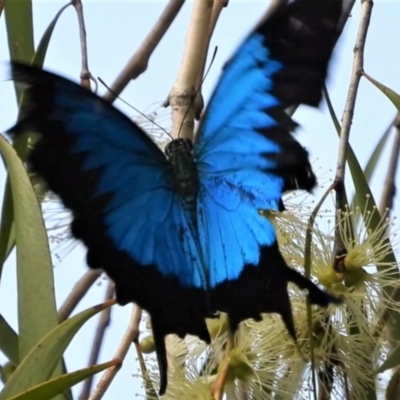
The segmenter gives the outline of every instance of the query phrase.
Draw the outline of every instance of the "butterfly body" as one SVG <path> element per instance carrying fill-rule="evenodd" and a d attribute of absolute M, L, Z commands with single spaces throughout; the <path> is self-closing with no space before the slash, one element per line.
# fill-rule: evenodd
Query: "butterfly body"
<path fill-rule="evenodd" d="M 259 211 L 283 209 L 282 195 L 285 191 L 297 189 L 310 190 L 317 184 L 306 151 L 290 133 L 297 126 L 285 112 L 285 108 L 297 104 L 318 105 L 332 50 L 337 37 L 336 27 L 341 14 L 343 0 L 295 0 L 279 7 L 275 12 L 263 19 L 244 41 L 227 64 L 202 119 L 194 143 L 180 138 L 169 143 L 164 154 L 142 129 L 100 97 L 61 77 L 24 64 L 12 63 L 13 78 L 25 85 L 27 98 L 17 123 L 10 131 L 16 137 L 28 132 L 40 133 L 40 138 L 29 156 L 28 164 L 63 201 L 73 214 L 72 234 L 88 248 L 87 261 L 91 268 L 103 268 L 115 283 L 117 300 L 121 304 L 135 302 L 147 311 L 151 318 L 161 378 L 160 393 L 165 392 L 167 383 L 167 362 L 164 336 L 173 332 L 182 337 L 189 333 L 210 342 L 205 320 L 219 312 L 227 312 L 232 331 L 246 318 L 260 319 L 263 313 L 275 312 L 281 315 L 290 334 L 296 338 L 287 286 L 290 281 L 302 289 L 307 289 L 312 303 L 322 306 L 338 301 L 287 265 L 279 250 L 274 225 Z"/>
<path fill-rule="evenodd" d="M 166 145 L 165 153 L 171 165 L 172 173 L 172 178 L 174 189 L 181 197 L 186 209 L 193 213 L 195 210 L 198 191 L 198 173 L 196 164 L 192 154 L 193 143 L 189 139 L 175 139 Z"/>

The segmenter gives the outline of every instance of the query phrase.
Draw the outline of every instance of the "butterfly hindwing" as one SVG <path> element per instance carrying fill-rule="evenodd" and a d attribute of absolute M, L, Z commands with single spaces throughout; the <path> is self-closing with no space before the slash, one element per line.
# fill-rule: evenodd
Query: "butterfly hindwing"
<path fill-rule="evenodd" d="M 277 209 L 278 205 L 276 201 L 268 199 L 268 192 L 263 189 L 267 187 L 274 188 L 278 181 L 269 182 L 268 177 L 259 176 L 260 180 L 256 186 L 265 194 L 265 198 L 253 196 L 251 182 L 246 180 L 245 170 L 222 177 L 215 177 L 202 180 L 198 196 L 198 203 L 197 207 L 199 236 L 208 269 L 210 283 L 213 288 L 224 281 L 237 279 L 246 264 L 258 265 L 259 260 L 260 246 L 273 244 L 275 240 L 275 229 L 267 219 L 260 216 L 258 209 Z M 238 182 L 242 182 L 242 186 L 238 188 Z M 275 191 L 281 191 L 278 186 Z"/>

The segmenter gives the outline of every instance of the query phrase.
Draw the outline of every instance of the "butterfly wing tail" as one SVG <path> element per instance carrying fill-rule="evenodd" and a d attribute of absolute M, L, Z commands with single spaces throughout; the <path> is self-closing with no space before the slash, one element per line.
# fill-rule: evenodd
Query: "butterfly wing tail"
<path fill-rule="evenodd" d="M 311 303 L 324 307 L 331 303 L 337 304 L 341 302 L 338 298 L 332 296 L 320 289 L 311 281 L 298 272 L 287 265 L 280 252 L 276 242 L 262 249 L 260 262 L 258 266 L 246 265 L 239 279 L 222 283 L 213 292 L 214 308 L 228 313 L 231 330 L 235 331 L 241 321 L 252 317 L 257 321 L 261 320 L 261 313 L 276 313 L 280 315 L 289 334 L 296 342 L 296 332 L 290 298 L 287 288 L 288 282 L 292 282 L 302 289 L 308 289 Z"/>
<path fill-rule="evenodd" d="M 306 289 L 308 292 L 311 304 L 317 305 L 321 307 L 326 307 L 330 304 L 340 304 L 341 300 L 338 298 L 329 294 L 322 290 L 310 280 L 295 270 L 289 267 L 285 264 L 284 269 L 287 281 L 296 284 L 301 289 Z M 296 343 L 296 332 L 293 317 L 291 303 L 288 295 L 282 295 L 280 299 L 280 310 L 279 312 L 287 330 L 292 338 L 293 338 Z"/>
<path fill-rule="evenodd" d="M 300 289 L 304 289 L 308 290 L 310 300 L 312 304 L 318 305 L 322 307 L 326 307 L 331 303 L 336 304 L 340 304 L 341 300 L 338 298 L 327 293 L 322 290 L 317 286 L 310 280 L 295 270 L 287 266 L 286 271 L 287 280 L 297 285 Z"/>
<path fill-rule="evenodd" d="M 286 264 L 282 258 L 284 265 L 280 265 L 284 273 L 287 282 L 291 282 L 297 285 L 301 289 L 305 289 L 308 291 L 310 302 L 321 307 L 326 307 L 330 304 L 340 304 L 341 300 L 338 298 L 329 294 L 322 290 L 309 279 L 303 276 L 302 274 L 286 265 Z M 287 330 L 294 340 L 296 341 L 296 334 L 291 304 L 290 301 L 289 296 L 282 295 L 280 299 L 280 306 L 281 308 L 279 312 Z"/>
<path fill-rule="evenodd" d="M 151 322 L 154 340 L 156 354 L 159 370 L 160 378 L 159 395 L 161 396 L 165 394 L 168 382 L 168 373 L 167 375 L 168 367 L 167 354 L 165 340 L 166 333 L 162 326 L 158 323 L 157 319 L 151 318 Z"/>
<path fill-rule="evenodd" d="M 288 332 L 294 341 L 297 342 L 296 328 L 295 327 L 292 308 L 289 296 L 285 288 L 280 297 L 280 304 L 278 313 L 279 313 L 284 324 Z"/>

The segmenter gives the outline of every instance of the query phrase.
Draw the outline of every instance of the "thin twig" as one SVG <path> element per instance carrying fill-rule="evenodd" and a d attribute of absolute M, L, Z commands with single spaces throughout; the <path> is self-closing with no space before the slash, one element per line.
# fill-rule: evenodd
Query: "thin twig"
<path fill-rule="evenodd" d="M 88 65 L 87 46 L 86 32 L 83 12 L 83 8 L 81 0 L 73 0 L 72 2 L 77 14 L 78 19 L 80 39 L 81 49 L 81 72 L 80 76 L 81 80 L 81 85 L 86 88 L 90 90 L 90 84 L 91 74 L 90 74 Z"/>
<path fill-rule="evenodd" d="M 336 194 L 336 210 L 344 210 L 347 204 L 344 184 L 345 170 L 347 155 L 347 151 L 350 133 L 361 75 L 363 69 L 364 51 L 373 4 L 372 0 L 361 0 L 361 13 L 360 22 L 354 49 L 354 56 L 352 73 L 346 102 L 343 114 L 340 136 L 339 148 L 336 172 L 335 177 L 335 181 L 337 185 Z M 335 263 L 334 267 L 337 272 L 341 272 L 342 268 L 341 264 L 346 251 L 345 247 L 341 238 L 339 225 L 340 219 L 340 215 L 337 211 L 336 216 L 335 243 L 334 249 L 335 259 Z"/>
<path fill-rule="evenodd" d="M 135 347 L 138 360 L 142 376 L 146 390 L 146 395 L 147 393 L 147 388 L 152 387 L 150 388 L 154 389 L 153 384 L 150 377 L 143 354 L 142 349 L 139 342 L 139 333 L 138 331 L 136 337 L 133 341 Z M 142 313 L 140 309 L 139 308 L 140 313 L 137 320 L 139 325 L 141 317 Z"/>
<path fill-rule="evenodd" d="M 119 345 L 113 358 L 117 358 L 121 360 L 121 362 L 118 366 L 112 367 L 106 370 L 101 379 L 94 390 L 90 396 L 88 400 L 100 400 L 103 396 L 122 365 L 122 363 L 125 358 L 132 343 L 133 342 L 137 341 L 139 334 L 139 326 L 141 319 L 142 314 L 142 310 L 139 306 L 134 306 L 130 321 L 128 328 L 121 341 Z"/>
<path fill-rule="evenodd" d="M 400 157 L 400 113 L 399 113 L 393 124 L 395 131 L 395 137 L 392 146 L 392 151 L 385 180 L 382 194 L 379 209 L 380 215 L 384 215 L 388 218 L 393 207 L 393 201 L 396 191 L 396 183 L 395 185 L 397 171 Z"/>
<path fill-rule="evenodd" d="M 111 308 L 108 308 L 102 311 L 95 334 L 89 359 L 88 366 L 91 366 L 97 364 L 100 352 L 104 339 L 106 331 L 110 323 L 111 319 Z M 85 380 L 81 393 L 78 400 L 87 400 L 90 394 L 93 382 L 93 376 L 92 376 Z M 105 297 L 105 302 L 113 298 L 115 291 L 115 286 L 110 280 L 107 286 Z"/>
<path fill-rule="evenodd" d="M 176 17 L 185 1 L 183 0 L 171 0 L 165 8 L 159 19 L 140 47 L 131 58 L 125 67 L 110 87 L 111 90 L 106 93 L 103 97 L 108 101 L 113 102 L 116 98 L 123 90 L 131 80 L 135 79 L 147 69 L 149 60 L 155 49 Z"/>
<path fill-rule="evenodd" d="M 363 68 L 364 51 L 368 29 L 371 17 L 371 13 L 373 4 L 372 0 L 362 0 L 362 6 L 360 23 L 355 46 L 354 49 L 354 57 L 352 73 L 348 94 L 343 114 L 341 131 L 340 136 L 339 150 L 335 180 L 343 183 L 345 173 L 345 169 L 347 150 L 349 140 L 351 124 L 352 124 L 357 94 Z"/>
<path fill-rule="evenodd" d="M 92 269 L 87 271 L 74 286 L 67 298 L 59 309 L 58 312 L 58 321 L 61 322 L 67 319 L 72 312 L 82 299 L 90 288 L 102 274 L 102 270 L 98 269 Z"/>
<path fill-rule="evenodd" d="M 169 94 L 169 101 L 172 111 L 172 121 L 173 125 L 171 134 L 175 138 L 179 137 L 192 139 L 194 132 L 194 120 L 198 112 L 193 106 L 193 102 L 196 91 L 196 87 L 202 68 L 203 61 L 207 50 L 210 23 L 213 7 L 213 0 L 194 0 L 191 19 L 186 37 L 186 41 L 181 64 L 175 83 Z"/>
<path fill-rule="evenodd" d="M 222 362 L 222 366 L 221 370 L 218 375 L 217 380 L 212 384 L 211 390 L 214 400 L 222 400 L 224 393 L 224 388 L 228 375 L 230 368 L 230 351 L 234 348 L 235 344 L 234 333 L 228 328 L 227 337 L 227 341 L 224 353 L 225 353 L 225 358 Z"/>

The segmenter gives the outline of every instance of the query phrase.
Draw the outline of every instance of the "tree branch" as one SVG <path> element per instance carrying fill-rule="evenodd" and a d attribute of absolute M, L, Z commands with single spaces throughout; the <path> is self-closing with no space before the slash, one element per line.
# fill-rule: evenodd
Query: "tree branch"
<path fill-rule="evenodd" d="M 58 318 L 59 322 L 66 320 L 85 295 L 90 288 L 102 274 L 102 270 L 98 269 L 92 269 L 87 271 L 74 286 L 69 295 L 62 305 L 58 311 Z"/>
<path fill-rule="evenodd" d="M 119 345 L 113 358 L 117 358 L 121 360 L 121 364 L 117 366 L 107 369 L 98 383 L 95 389 L 92 393 L 88 400 L 100 400 L 103 396 L 114 378 L 121 367 L 122 363 L 125 358 L 132 343 L 132 342 L 136 342 L 139 335 L 139 325 L 141 320 L 142 312 L 141 308 L 135 305 L 134 306 L 133 310 L 128 328 L 121 341 Z"/>
<path fill-rule="evenodd" d="M 135 79 L 147 69 L 149 60 L 155 49 L 176 17 L 185 1 L 183 0 L 170 0 L 153 29 L 148 35 L 140 47 L 128 62 L 128 63 L 110 87 L 111 90 L 106 93 L 103 97 L 112 103 L 115 99 L 123 90 L 129 82 L 131 80 Z"/>
<path fill-rule="evenodd" d="M 371 15 L 373 3 L 371 0 L 362 0 L 362 10 L 359 28 L 354 49 L 354 55 L 353 68 L 346 102 L 342 118 L 342 124 L 340 136 L 339 150 L 335 180 L 338 181 L 343 182 L 345 173 L 345 169 L 347 150 L 349 139 L 351 126 L 353 119 L 354 112 L 357 94 L 363 68 L 364 51 Z"/>
<path fill-rule="evenodd" d="M 349 140 L 351 126 L 352 124 L 358 89 L 363 69 L 364 51 L 373 4 L 372 0 L 361 0 L 361 13 L 360 22 L 354 49 L 354 56 L 352 73 L 346 102 L 342 118 L 337 165 L 335 177 L 336 189 L 336 210 L 344 210 L 347 204 L 347 200 L 344 186 L 345 168 L 347 157 L 347 151 Z M 335 259 L 335 263 L 334 267 L 337 272 L 343 272 L 342 263 L 343 257 L 346 253 L 345 247 L 341 238 L 339 224 L 340 216 L 337 211 L 336 216 L 335 243 L 334 248 Z"/>
<path fill-rule="evenodd" d="M 99 356 L 103 341 L 104 341 L 105 333 L 110 323 L 111 319 L 111 308 L 107 308 L 101 312 L 100 318 L 98 324 L 93 342 L 88 364 L 89 367 L 93 365 L 97 364 Z M 90 394 L 93 382 L 93 375 L 84 381 L 83 387 L 80 395 L 78 400 L 87 400 Z M 115 291 L 115 285 L 110 280 L 106 290 L 105 298 L 105 302 L 113 298 Z"/>
<path fill-rule="evenodd" d="M 81 51 L 81 72 L 80 76 L 81 80 L 81 85 L 86 88 L 90 90 L 90 83 L 91 75 L 89 71 L 88 63 L 87 48 L 87 42 L 85 25 L 83 13 L 83 8 L 81 0 L 73 0 L 72 3 L 76 11 L 78 19 L 80 37 Z"/>
<path fill-rule="evenodd" d="M 186 42 L 181 64 L 176 81 L 169 95 L 169 101 L 172 111 L 172 123 L 173 123 L 171 135 L 175 138 L 179 137 L 192 139 L 194 132 L 194 121 L 195 117 L 198 112 L 193 106 L 193 102 L 196 91 L 196 86 L 201 73 L 209 39 L 209 32 L 210 24 L 213 8 L 213 0 L 194 0 L 191 19 L 186 38 Z"/>

